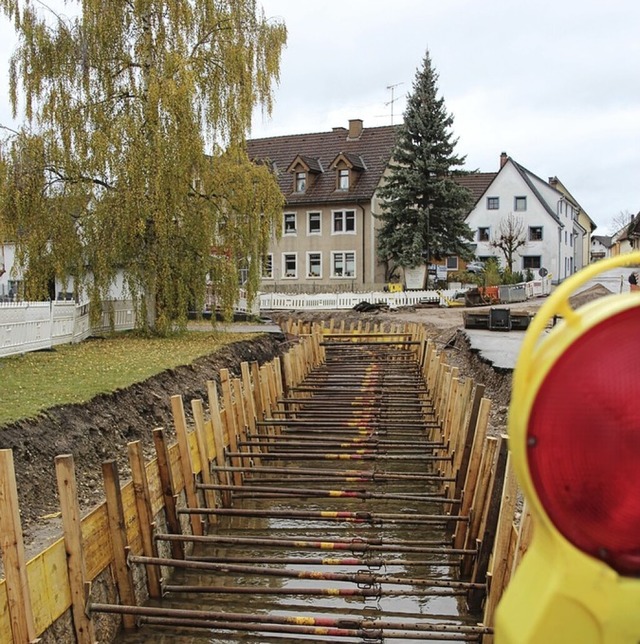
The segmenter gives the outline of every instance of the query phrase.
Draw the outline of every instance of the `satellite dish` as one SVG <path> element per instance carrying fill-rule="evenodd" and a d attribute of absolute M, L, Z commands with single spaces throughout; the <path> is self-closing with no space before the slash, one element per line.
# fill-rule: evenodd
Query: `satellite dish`
<path fill-rule="evenodd" d="M 541 277 L 546 277 L 548 273 L 548 271 L 546 268 L 542 267 L 541 267 L 538 272 Z"/>

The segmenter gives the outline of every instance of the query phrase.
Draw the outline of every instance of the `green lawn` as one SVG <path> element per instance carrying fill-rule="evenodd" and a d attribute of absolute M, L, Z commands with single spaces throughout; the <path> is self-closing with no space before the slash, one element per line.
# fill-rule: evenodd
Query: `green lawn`
<path fill-rule="evenodd" d="M 0 374 L 2 385 L 2 404 L 0 408 L 0 426 L 21 418 L 33 417 L 40 411 L 54 405 L 85 402 L 100 393 L 109 392 L 146 379 L 164 370 L 189 363 L 198 357 L 212 353 L 226 344 L 253 337 L 246 334 L 223 333 L 194 331 L 167 338 L 144 338 L 128 333 L 101 338 L 90 339 L 79 344 L 58 346 L 54 350 L 35 352 L 0 359 Z"/>

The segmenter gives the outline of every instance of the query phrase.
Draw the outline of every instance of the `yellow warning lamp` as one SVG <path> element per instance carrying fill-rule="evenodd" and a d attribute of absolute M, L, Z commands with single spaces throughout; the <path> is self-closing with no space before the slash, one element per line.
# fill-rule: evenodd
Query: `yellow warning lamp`
<path fill-rule="evenodd" d="M 533 538 L 496 611 L 495 644 L 638 644 L 640 640 L 640 291 L 611 294 L 574 309 L 569 297 L 597 275 L 623 265 L 640 264 L 640 251 L 592 264 L 559 285 L 534 318 L 525 337 L 514 375 L 509 420 L 509 439 L 514 467 L 533 516 Z M 612 286 L 620 291 L 620 281 Z M 559 321 L 547 332 L 553 320 Z"/>

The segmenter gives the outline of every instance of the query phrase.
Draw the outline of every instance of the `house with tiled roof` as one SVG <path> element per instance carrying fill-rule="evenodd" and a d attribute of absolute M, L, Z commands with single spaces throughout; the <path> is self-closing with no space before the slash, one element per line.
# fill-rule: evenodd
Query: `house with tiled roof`
<path fill-rule="evenodd" d="M 475 255 L 483 261 L 495 256 L 503 267 L 506 260 L 492 244 L 510 217 L 517 225 L 521 225 L 525 244 L 516 251 L 512 271 L 531 271 L 536 275 L 546 271 L 556 284 L 589 263 L 589 237 L 595 225 L 556 177 L 545 181 L 527 169 L 503 152 L 500 157 L 499 171 L 487 183 L 466 220 L 474 233 Z M 486 180 L 490 179 L 491 173 L 487 173 Z"/>
<path fill-rule="evenodd" d="M 357 290 L 380 287 L 384 280 L 384 267 L 379 264 L 376 253 L 379 206 L 376 196 L 394 147 L 397 128 L 393 126 L 365 128 L 362 119 L 349 120 L 348 128 L 338 126 L 329 132 L 282 136 L 248 140 L 247 145 L 249 157 L 256 162 L 267 163 L 275 173 L 286 202 L 280 225 L 280 237 L 274 236 L 263 270 L 262 288 L 266 290 L 315 291 Z"/>
<path fill-rule="evenodd" d="M 592 235 L 591 240 L 591 246 L 590 257 L 592 262 L 611 257 L 612 256 L 613 236 L 599 235 Z"/>

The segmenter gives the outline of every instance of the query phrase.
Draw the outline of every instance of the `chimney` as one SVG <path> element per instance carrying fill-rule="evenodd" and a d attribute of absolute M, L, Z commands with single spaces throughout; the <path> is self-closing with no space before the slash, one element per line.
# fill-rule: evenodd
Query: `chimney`
<path fill-rule="evenodd" d="M 352 140 L 359 139 L 362 134 L 363 130 L 363 119 L 349 119 L 349 126 L 347 139 Z"/>
<path fill-rule="evenodd" d="M 508 156 L 506 152 L 502 152 L 500 156 L 500 168 L 502 168 L 506 163 L 508 159 Z"/>

